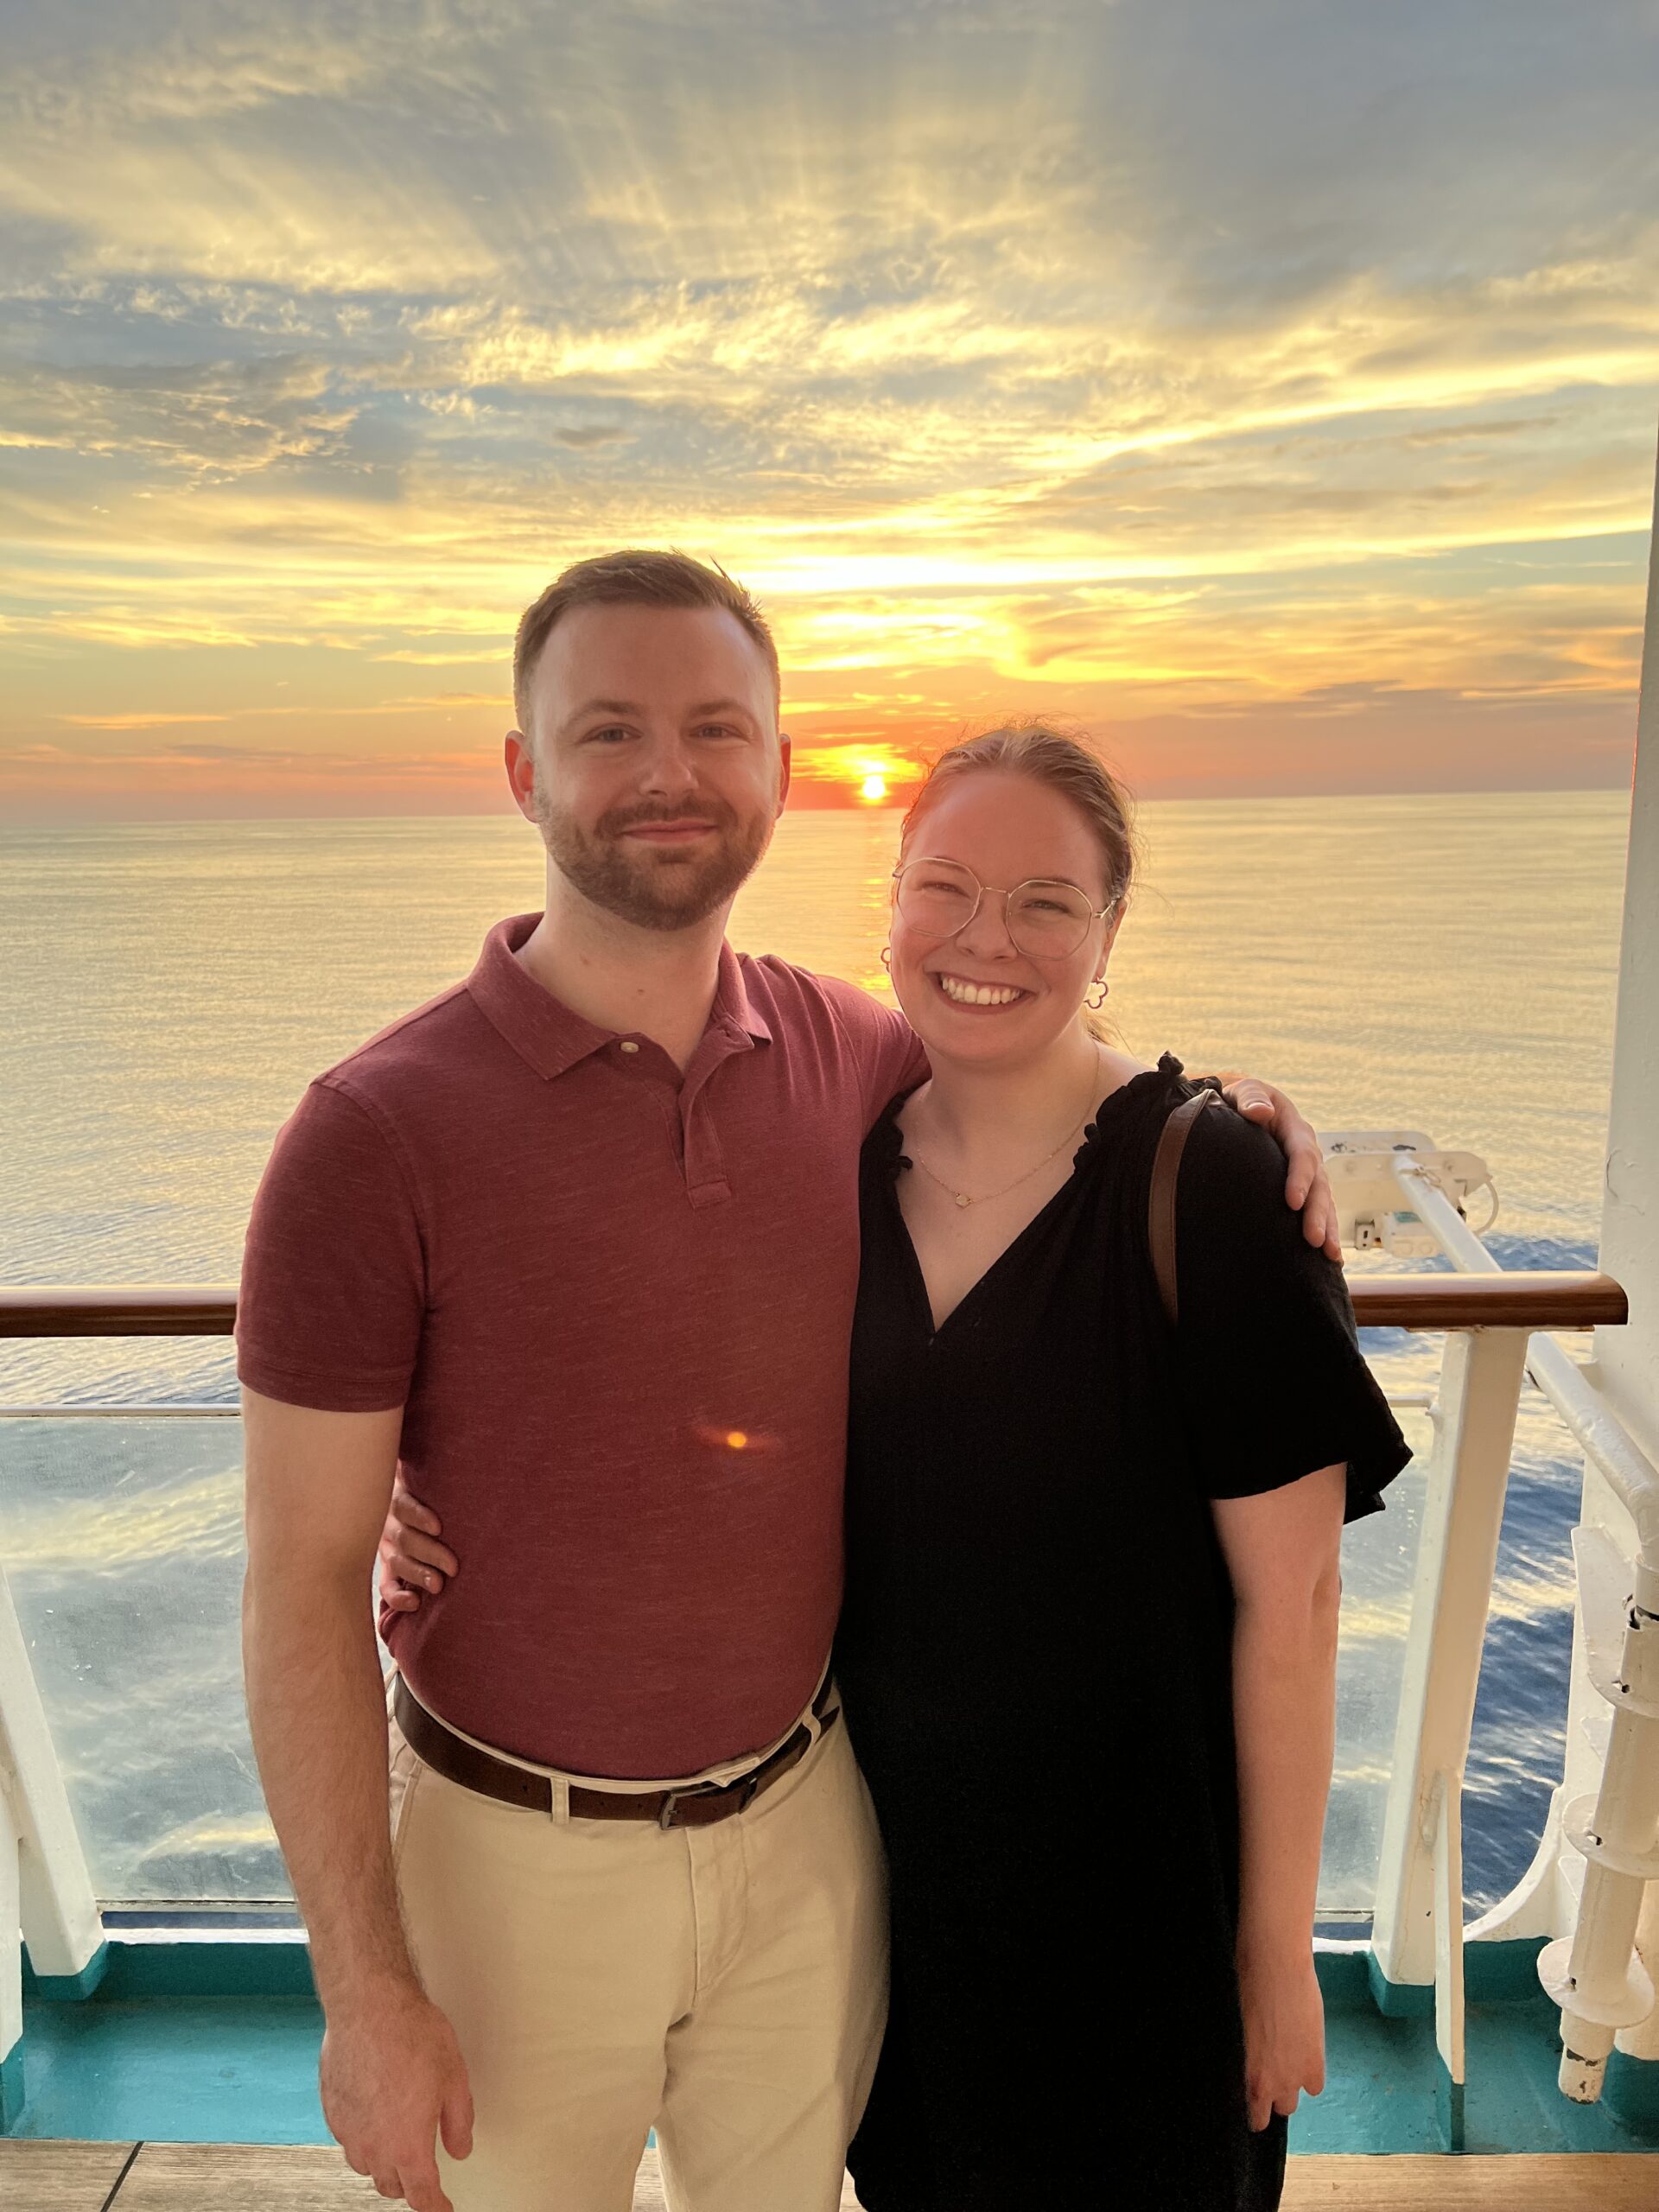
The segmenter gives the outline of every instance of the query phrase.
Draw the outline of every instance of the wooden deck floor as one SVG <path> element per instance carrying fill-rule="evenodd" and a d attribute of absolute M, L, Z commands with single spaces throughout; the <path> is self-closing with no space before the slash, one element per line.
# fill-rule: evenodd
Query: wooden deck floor
<path fill-rule="evenodd" d="M 9 2212 L 348 2212 L 385 2202 L 331 2150 L 276 2150 L 230 2144 L 31 2144 L 0 2140 L 0 2202 Z M 1607 2156 L 1545 2159 L 1291 2159 L 1284 2212 L 1342 2207 L 1344 2212 L 1462 2212 L 1462 2207 L 1505 2212 L 1653 2212 L 1659 2202 L 1659 2158 Z M 654 2152 L 647 2152 L 635 2194 L 635 2212 L 658 2212 L 664 2201 Z M 859 2203 L 848 2183 L 845 2209 Z"/>
<path fill-rule="evenodd" d="M 351 2212 L 384 2204 L 369 2183 L 353 2175 L 333 2149 L 0 2141 L 0 2202 L 9 2212 Z M 1505 2212 L 1653 2212 L 1659 2201 L 1659 2157 L 1610 2154 L 1590 2156 L 1481 2157 L 1307 2157 L 1291 2159 L 1284 2212 L 1341 2208 L 1343 2212 L 1462 2212 L 1465 2207 Z M 641 2168 L 634 2212 L 659 2212 L 664 2202 L 653 2152 Z M 857 2207 L 849 2183 L 842 2206 Z"/>

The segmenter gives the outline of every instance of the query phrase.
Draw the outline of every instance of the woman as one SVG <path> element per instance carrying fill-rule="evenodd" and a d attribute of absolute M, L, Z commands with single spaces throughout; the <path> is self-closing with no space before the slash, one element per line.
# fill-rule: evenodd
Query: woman
<path fill-rule="evenodd" d="M 1086 747 L 1031 728 L 974 738 L 942 756 L 906 819 L 895 883 L 889 960 L 896 995 L 928 1051 L 931 1078 L 894 1103 L 866 1144 L 861 1183 L 862 1265 L 850 1379 L 848 1587 L 836 1662 L 848 1719 L 881 1825 L 892 1876 L 893 2005 L 875 2087 L 849 2162 L 868 2212 L 967 2212 L 1050 2201 L 1197 2212 L 1262 2212 L 1280 2201 L 1286 2114 L 1322 2083 L 1322 2022 L 1311 1945 L 1320 1832 L 1331 1764 L 1339 1531 L 1404 1464 L 1408 1452 L 1357 1349 L 1341 1271 L 1303 1241 L 1271 1139 L 1231 1114 L 1200 1115 L 1187 1141 L 1177 1205 L 1178 1325 L 1166 1319 L 1153 1274 L 1146 1218 L 1154 1154 L 1166 1116 L 1192 1090 L 1169 1057 L 1151 1070 L 1100 1042 L 1088 1022 L 1123 913 L 1133 857 L 1122 795 Z"/>

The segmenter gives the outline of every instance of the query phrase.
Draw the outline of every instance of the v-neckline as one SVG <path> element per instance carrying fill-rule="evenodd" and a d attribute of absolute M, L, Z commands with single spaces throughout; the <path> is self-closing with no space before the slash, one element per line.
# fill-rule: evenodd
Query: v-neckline
<path fill-rule="evenodd" d="M 898 1174 L 910 1167 L 897 1117 L 912 1091 L 902 1092 L 891 1103 L 884 1117 L 886 1134 L 893 1148 L 893 1173 L 886 1188 L 899 1231 L 913 1300 L 925 1326 L 925 1349 L 934 1349 L 965 1309 L 977 1300 L 988 1283 L 1074 1188 L 1086 1158 L 1094 1152 L 1103 1119 L 1136 1090 L 1180 1077 L 1182 1064 L 1166 1052 L 1153 1069 L 1143 1069 L 1099 1099 L 1085 1125 L 1068 1176 L 1033 1217 L 995 1255 L 936 1325 L 926 1275 L 899 1198 Z"/>
<path fill-rule="evenodd" d="M 890 1185 L 889 1193 L 906 1259 L 913 1297 L 926 1326 L 926 1347 L 931 1350 L 949 1330 L 964 1309 L 978 1297 L 984 1287 L 1071 1189 L 1081 1171 L 1081 1158 L 1075 1159 L 1070 1173 L 1046 1203 L 991 1260 L 936 1325 L 931 1299 L 923 1264 L 900 1204 L 897 1182 Z M 1089 1149 L 1087 1137 L 1079 1146 L 1079 1155 Z"/>

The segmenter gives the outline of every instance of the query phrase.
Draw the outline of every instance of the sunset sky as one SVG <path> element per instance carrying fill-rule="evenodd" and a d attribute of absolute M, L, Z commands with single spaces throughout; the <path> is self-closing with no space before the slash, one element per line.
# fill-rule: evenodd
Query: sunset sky
<path fill-rule="evenodd" d="M 718 559 L 753 588 L 775 622 L 807 803 L 899 795 L 916 753 L 1007 710 L 1080 719 L 1145 795 L 1617 785 L 1629 775 L 1659 401 L 1659 7 L 1651 0 L 58 0 L 6 9 L 0 124 L 0 810 L 10 817 L 353 814 L 499 809 L 511 634 L 520 607 L 567 561 L 621 543 L 672 544 Z"/>

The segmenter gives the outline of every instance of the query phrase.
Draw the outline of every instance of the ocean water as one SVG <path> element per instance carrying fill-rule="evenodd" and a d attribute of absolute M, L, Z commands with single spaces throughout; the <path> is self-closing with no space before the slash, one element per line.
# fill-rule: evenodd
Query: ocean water
<path fill-rule="evenodd" d="M 249 1202 L 273 1135 L 311 1073 L 466 972 L 494 919 L 540 905 L 541 855 L 532 832 L 515 818 L 82 826 L 0 832 L 0 936 L 7 976 L 0 1049 L 0 1278 L 11 1282 L 230 1281 Z M 1573 793 L 1148 804 L 1142 810 L 1145 876 L 1115 957 L 1110 1011 L 1125 1045 L 1149 1058 L 1172 1048 L 1193 1069 L 1241 1065 L 1282 1081 L 1320 1128 L 1414 1128 L 1487 1159 L 1502 1200 L 1490 1243 L 1507 1265 L 1587 1264 L 1596 1240 L 1627 806 L 1624 794 Z M 238 1427 L 231 1417 L 147 1418 L 145 1405 L 234 1402 L 227 1344 L 141 1340 L 0 1345 L 0 1401 L 8 1405 L 120 1403 L 131 1416 L 0 1420 L 0 1542 L 101 1895 L 112 1902 L 282 1898 L 286 1889 L 260 1799 L 241 1713 L 235 1620 L 241 1562 Z M 1497 1897 L 1525 1867 L 1559 1764 L 1571 1617 L 1567 1532 L 1575 1516 L 1579 1468 L 1551 1412 L 1530 1392 L 1522 1405 L 1465 1802 L 1471 1907 Z M 1338 1767 L 1321 1892 L 1327 1914 L 1363 1913 L 1370 1904 L 1422 1486 L 1415 1466 L 1397 1484 L 1391 1511 L 1351 1532 L 1346 1564 Z M 734 918 L 734 939 L 885 989 L 879 957 L 898 817 L 879 811 L 789 817 Z M 1381 1331 L 1367 1344 L 1386 1386 L 1410 1390 L 1433 1379 L 1439 1341 Z M 1156 1719 L 1156 1654 L 1141 1693 Z"/>

